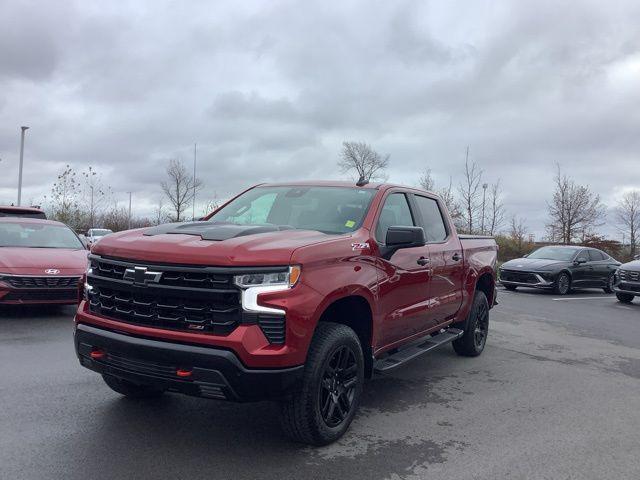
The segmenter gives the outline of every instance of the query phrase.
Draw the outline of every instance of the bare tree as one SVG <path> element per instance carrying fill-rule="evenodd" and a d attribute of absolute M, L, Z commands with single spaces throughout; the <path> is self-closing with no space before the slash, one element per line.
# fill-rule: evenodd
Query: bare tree
<path fill-rule="evenodd" d="M 514 242 L 517 247 L 519 253 L 522 252 L 525 241 L 528 231 L 527 227 L 523 219 L 514 215 L 511 219 L 510 224 L 509 235 L 510 239 Z"/>
<path fill-rule="evenodd" d="M 638 235 L 640 227 L 640 190 L 632 190 L 625 193 L 618 203 L 616 209 L 616 221 L 619 229 L 629 238 L 630 244 L 630 255 L 632 259 L 635 256 L 638 239 Z"/>
<path fill-rule="evenodd" d="M 80 186 L 76 177 L 76 173 L 70 165 L 66 165 L 62 173 L 59 174 L 51 189 L 51 196 L 47 203 L 49 203 L 51 212 L 50 217 L 55 220 L 62 222 L 71 226 L 75 229 L 80 229 L 81 215 L 79 204 Z"/>
<path fill-rule="evenodd" d="M 505 211 L 504 204 L 502 198 L 502 190 L 501 181 L 499 178 L 498 181 L 490 186 L 489 197 L 488 233 L 493 236 L 498 232 L 504 223 Z"/>
<path fill-rule="evenodd" d="M 353 171 L 356 173 L 358 178 L 367 181 L 383 178 L 384 174 L 384 170 L 388 167 L 390 157 L 387 153 L 384 157 L 374 150 L 371 146 L 363 142 L 343 142 L 341 157 L 338 163 L 342 173 Z"/>
<path fill-rule="evenodd" d="M 466 155 L 464 177 L 458 188 L 462 203 L 461 210 L 461 214 L 465 225 L 464 229 L 468 233 L 473 233 L 476 217 L 480 208 L 480 204 L 479 200 L 480 194 L 479 190 L 481 183 L 482 175 L 482 171 L 475 162 L 469 163 L 469 149 L 467 146 Z"/>
<path fill-rule="evenodd" d="M 91 165 L 85 171 L 81 172 L 83 180 L 82 185 L 82 207 L 86 214 L 86 228 L 93 228 L 97 226 L 96 222 L 106 207 L 106 205 L 110 198 L 112 192 L 110 187 L 105 185 L 100 174 L 95 171 Z"/>
<path fill-rule="evenodd" d="M 425 190 L 431 192 L 435 191 L 435 182 L 432 176 L 430 168 L 427 168 L 420 177 L 419 182 L 420 187 Z"/>
<path fill-rule="evenodd" d="M 198 179 L 190 175 L 181 160 L 171 159 L 166 170 L 168 176 L 168 180 L 161 183 L 163 191 L 169 200 L 173 210 L 170 218 L 174 221 L 179 222 L 183 220 L 183 213 L 193 199 L 196 192 L 202 187 L 202 182 Z"/>
<path fill-rule="evenodd" d="M 160 197 L 156 206 L 154 209 L 153 217 L 153 222 L 155 225 L 159 225 L 168 221 L 168 215 L 165 208 L 164 202 L 164 198 Z"/>
<path fill-rule="evenodd" d="M 564 244 L 568 244 L 576 240 L 581 240 L 595 233 L 595 228 L 602 225 L 602 219 L 604 215 L 604 206 L 601 202 L 599 195 L 592 193 L 588 186 L 578 185 L 566 175 L 562 173 L 561 169 L 558 163 L 555 181 L 555 191 L 551 201 L 548 205 L 549 221 L 547 228 L 553 241 L 558 241 Z"/>
<path fill-rule="evenodd" d="M 213 195 L 205 205 L 203 211 L 203 217 L 206 216 L 216 210 L 220 207 L 222 203 L 218 197 L 217 192 L 213 192 L 215 193 Z"/>

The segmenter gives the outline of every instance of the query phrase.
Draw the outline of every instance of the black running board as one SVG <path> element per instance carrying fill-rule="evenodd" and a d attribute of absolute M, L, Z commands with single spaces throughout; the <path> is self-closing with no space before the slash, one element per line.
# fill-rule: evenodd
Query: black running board
<path fill-rule="evenodd" d="M 427 337 L 415 344 L 411 345 L 381 359 L 374 361 L 374 373 L 386 373 L 444 344 L 449 343 L 459 338 L 464 334 L 464 330 L 450 328 L 436 335 Z"/>

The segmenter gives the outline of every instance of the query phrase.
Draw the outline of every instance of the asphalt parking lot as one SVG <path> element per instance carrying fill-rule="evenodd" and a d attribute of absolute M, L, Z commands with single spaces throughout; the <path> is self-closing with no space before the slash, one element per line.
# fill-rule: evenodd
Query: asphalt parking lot
<path fill-rule="evenodd" d="M 318 449 L 292 444 L 280 434 L 276 406 L 269 403 L 239 405 L 173 395 L 146 403 L 125 400 L 109 390 L 97 375 L 79 367 L 71 345 L 73 308 L 41 309 L 0 309 L 0 478 L 13 479 L 62 478 L 66 479 L 191 478 L 277 479 L 324 478 L 372 479 L 429 478 L 478 479 L 638 479 L 640 468 L 640 300 L 624 306 L 613 297 L 594 290 L 562 297 L 535 291 L 501 292 L 499 306 L 492 311 L 490 339 L 482 357 L 471 359 L 457 357 L 448 346 L 388 376 L 377 378 L 366 385 L 362 409 L 347 435 L 338 443 Z"/>

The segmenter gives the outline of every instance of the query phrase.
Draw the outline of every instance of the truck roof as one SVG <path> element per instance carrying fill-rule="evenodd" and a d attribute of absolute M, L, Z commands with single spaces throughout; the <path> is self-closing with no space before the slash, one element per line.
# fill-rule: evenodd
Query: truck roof
<path fill-rule="evenodd" d="M 308 186 L 342 187 L 345 188 L 370 189 L 377 189 L 400 188 L 415 191 L 427 192 L 419 187 L 413 187 L 399 184 L 387 183 L 380 183 L 376 182 L 368 183 L 362 186 L 356 185 L 355 181 L 337 181 L 325 180 L 323 181 L 299 181 L 266 183 L 262 183 L 254 186 L 283 187 Z"/>

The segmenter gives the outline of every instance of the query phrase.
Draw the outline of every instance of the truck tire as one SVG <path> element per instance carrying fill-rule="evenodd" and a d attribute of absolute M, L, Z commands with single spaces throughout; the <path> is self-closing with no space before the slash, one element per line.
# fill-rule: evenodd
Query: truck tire
<path fill-rule="evenodd" d="M 629 294 L 625 293 L 616 293 L 616 296 L 618 300 L 622 303 L 627 303 L 627 304 L 632 302 L 634 298 L 634 295 Z"/>
<path fill-rule="evenodd" d="M 103 375 L 104 382 L 114 391 L 126 397 L 139 399 L 146 398 L 155 398 L 160 396 L 165 392 L 162 390 L 156 389 L 152 387 L 143 385 L 138 385 L 110 375 Z"/>
<path fill-rule="evenodd" d="M 569 293 L 571 289 L 571 278 L 567 272 L 561 272 L 558 276 L 555 283 L 554 288 L 554 292 L 558 295 L 565 295 Z"/>
<path fill-rule="evenodd" d="M 309 351 L 300 390 L 281 402 L 281 421 L 285 434 L 295 441 L 312 445 L 326 445 L 340 438 L 348 428 L 355 415 L 361 395 L 364 378 L 364 361 L 362 348 L 357 335 L 352 329 L 344 325 L 328 322 L 320 322 L 317 327 Z"/>
<path fill-rule="evenodd" d="M 472 357 L 480 355 L 485 347 L 489 325 L 489 307 L 487 299 L 483 291 L 476 290 L 472 305 L 465 324 L 463 336 L 452 342 L 453 349 L 458 355 Z"/>

